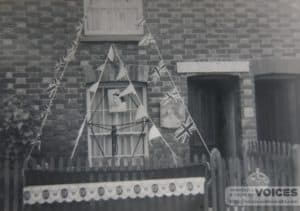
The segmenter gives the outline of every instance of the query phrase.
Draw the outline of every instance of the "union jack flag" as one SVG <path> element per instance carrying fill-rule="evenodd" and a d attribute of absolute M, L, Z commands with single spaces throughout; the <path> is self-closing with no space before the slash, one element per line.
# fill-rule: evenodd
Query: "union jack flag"
<path fill-rule="evenodd" d="M 193 132 L 197 130 L 197 129 L 194 123 L 191 118 L 192 117 L 188 117 L 175 132 L 175 137 L 177 141 L 181 141 L 183 143 L 187 141 L 193 133 Z"/>
<path fill-rule="evenodd" d="M 158 65 L 159 66 L 156 66 L 152 68 L 150 76 L 153 81 L 156 82 L 160 79 L 162 73 L 166 72 L 167 70 L 167 68 L 163 60 L 161 60 Z"/>
<path fill-rule="evenodd" d="M 139 46 L 145 46 L 143 47 L 148 46 L 152 44 L 155 44 L 156 42 L 153 36 L 151 35 L 153 34 L 148 33 L 150 34 L 146 34 L 140 41 L 138 45 Z"/>

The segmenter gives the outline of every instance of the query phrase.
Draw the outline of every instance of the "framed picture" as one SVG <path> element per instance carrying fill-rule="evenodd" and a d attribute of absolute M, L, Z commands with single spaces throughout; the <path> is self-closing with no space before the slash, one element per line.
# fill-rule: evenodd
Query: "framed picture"
<path fill-rule="evenodd" d="M 120 97 L 119 98 L 120 90 L 116 89 L 108 89 L 108 100 L 109 112 L 126 112 L 127 110 L 127 103 L 122 101 Z"/>
<path fill-rule="evenodd" d="M 160 126 L 166 128 L 174 129 L 180 127 L 180 124 L 185 121 L 185 109 L 181 102 L 179 101 L 174 100 L 170 98 L 166 99 L 163 99 L 160 103 Z"/>

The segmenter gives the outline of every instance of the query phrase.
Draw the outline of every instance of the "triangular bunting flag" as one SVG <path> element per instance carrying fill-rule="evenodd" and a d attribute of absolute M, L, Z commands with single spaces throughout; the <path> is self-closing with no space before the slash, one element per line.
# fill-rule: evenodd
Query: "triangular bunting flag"
<path fill-rule="evenodd" d="M 175 136 L 176 140 L 181 141 L 183 143 L 192 135 L 195 130 L 197 130 L 197 129 L 192 120 L 191 117 L 188 117 L 185 122 L 183 122 L 179 128 L 175 131 Z"/>
<path fill-rule="evenodd" d="M 159 131 L 155 125 L 153 125 L 150 130 L 149 133 L 149 141 L 150 141 L 157 138 L 162 137 L 161 133 Z"/>
<path fill-rule="evenodd" d="M 127 95 L 132 94 L 136 95 L 136 92 L 134 87 L 131 83 L 129 86 L 128 84 L 128 87 L 123 90 L 120 94 L 119 97 L 122 97 Z"/>
<path fill-rule="evenodd" d="M 167 70 L 166 64 L 165 64 L 163 60 L 160 60 L 158 67 L 160 73 L 166 72 Z"/>
<path fill-rule="evenodd" d="M 47 91 L 50 99 L 51 98 L 54 96 L 54 95 L 56 87 L 57 88 L 59 81 L 56 79 L 55 79 L 50 83 L 49 84 L 47 88 Z"/>
<path fill-rule="evenodd" d="M 89 91 L 95 93 L 97 90 L 99 86 L 99 81 L 98 81 L 92 85 L 89 89 Z"/>
<path fill-rule="evenodd" d="M 165 99 L 164 97 L 165 101 L 167 99 L 171 99 L 177 102 L 180 101 L 181 97 L 180 95 L 175 88 L 174 89 L 168 92 L 167 93 Z"/>
<path fill-rule="evenodd" d="M 56 63 L 55 68 L 56 71 L 60 70 L 64 65 L 64 63 L 61 59 L 60 61 Z"/>
<path fill-rule="evenodd" d="M 116 78 L 116 80 L 120 80 L 124 78 L 124 76 L 125 78 L 127 74 L 127 70 L 124 64 L 122 63 L 121 62 L 120 69 Z"/>
<path fill-rule="evenodd" d="M 166 72 L 167 70 L 167 68 L 163 60 L 161 60 L 158 65 L 158 66 L 153 67 L 150 74 L 150 77 L 153 82 L 155 82 L 159 81 L 160 78 L 162 73 Z"/>
<path fill-rule="evenodd" d="M 114 50 L 112 46 L 111 45 L 107 56 L 110 61 L 113 62 L 114 60 L 115 55 L 114 54 Z"/>
<path fill-rule="evenodd" d="M 148 116 L 147 112 L 144 106 L 143 105 L 139 105 L 138 109 L 137 110 L 135 119 L 136 121 L 140 120 L 144 118 L 147 118 Z"/>
<path fill-rule="evenodd" d="M 152 34 L 148 33 L 150 34 L 146 34 L 140 41 L 138 45 L 141 46 L 147 46 L 151 44 L 155 44 L 156 42 L 153 37 Z"/>
<path fill-rule="evenodd" d="M 145 21 L 144 17 L 141 17 L 138 21 L 137 27 L 138 26 L 139 27 L 143 27 L 145 23 Z"/>
<path fill-rule="evenodd" d="M 99 68 L 98 66 L 96 70 L 100 72 L 104 71 L 105 65 L 106 64 L 103 64 L 99 66 Z"/>

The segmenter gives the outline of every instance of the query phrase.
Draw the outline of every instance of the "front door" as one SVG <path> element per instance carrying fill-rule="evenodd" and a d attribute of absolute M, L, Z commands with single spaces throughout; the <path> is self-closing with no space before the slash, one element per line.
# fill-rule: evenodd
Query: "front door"
<path fill-rule="evenodd" d="M 237 154 L 239 129 L 240 125 L 239 98 L 239 85 L 237 77 L 230 76 L 216 77 L 203 76 L 199 77 L 192 77 L 188 79 L 188 94 L 189 98 L 188 103 L 190 112 L 196 123 L 210 149 L 211 148 L 215 147 L 219 149 L 223 156 L 227 157 L 230 156 L 234 156 Z M 191 155 L 196 154 L 201 154 L 205 151 L 197 135 L 193 135 L 191 139 Z"/>

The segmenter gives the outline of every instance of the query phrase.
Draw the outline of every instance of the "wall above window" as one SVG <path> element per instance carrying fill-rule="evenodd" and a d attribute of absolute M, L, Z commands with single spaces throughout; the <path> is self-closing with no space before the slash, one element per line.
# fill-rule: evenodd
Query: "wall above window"
<path fill-rule="evenodd" d="M 82 41 L 138 41 L 144 33 L 143 27 L 138 27 L 138 21 L 143 15 L 143 0 L 84 0 L 85 26 L 85 35 Z"/>

